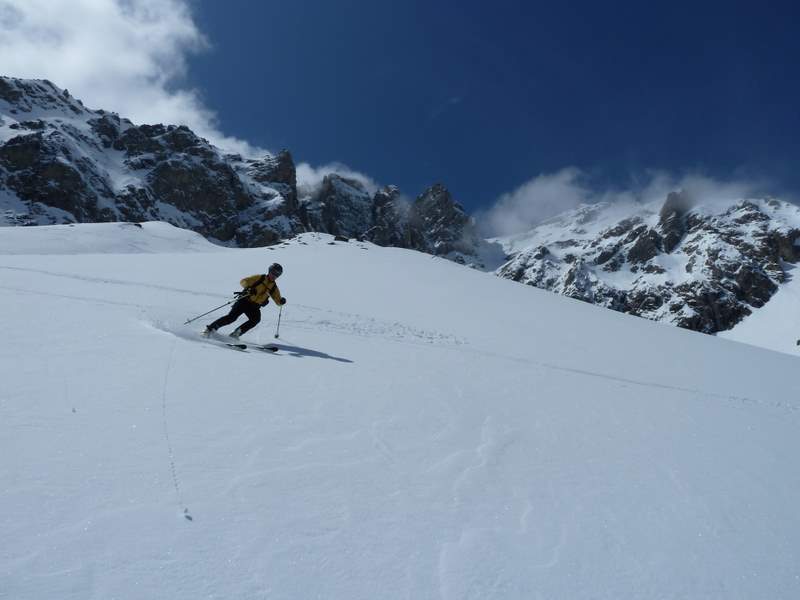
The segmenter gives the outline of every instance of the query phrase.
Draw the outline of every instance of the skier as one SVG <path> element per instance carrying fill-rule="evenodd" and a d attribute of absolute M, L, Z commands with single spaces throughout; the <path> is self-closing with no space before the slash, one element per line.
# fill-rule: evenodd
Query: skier
<path fill-rule="evenodd" d="M 237 338 L 257 325 L 261 319 L 260 309 L 268 304 L 270 295 L 277 305 L 286 305 L 286 298 L 282 296 L 275 280 L 283 273 L 282 265 L 274 262 L 269 268 L 267 274 L 257 274 L 242 279 L 240 283 L 244 289 L 240 292 L 236 292 L 237 300 L 233 305 L 229 314 L 220 318 L 208 325 L 203 332 L 203 336 L 208 336 L 219 328 L 234 322 L 243 314 L 248 317 L 248 321 L 238 327 L 231 333 L 229 337 Z"/>

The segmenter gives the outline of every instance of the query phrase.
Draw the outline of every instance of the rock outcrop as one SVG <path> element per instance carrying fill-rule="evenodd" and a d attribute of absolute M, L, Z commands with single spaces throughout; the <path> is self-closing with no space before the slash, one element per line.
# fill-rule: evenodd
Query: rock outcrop
<path fill-rule="evenodd" d="M 362 181 L 331 173 L 309 195 L 299 198 L 295 164 L 288 150 L 256 159 L 226 154 L 184 126 L 154 124 L 136 125 L 114 113 L 88 109 L 78 100 L 48 81 L 0 78 L 0 224 L 25 225 L 79 222 L 160 220 L 198 232 L 218 243 L 241 246 L 269 245 L 304 231 L 317 231 L 369 240 L 378 244 L 420 250 L 478 266 L 477 253 L 483 243 L 475 233 L 474 224 L 441 184 L 429 188 L 413 204 L 405 201 L 396 186 L 370 191 Z"/>
<path fill-rule="evenodd" d="M 684 193 L 672 192 L 661 206 L 630 205 L 627 216 L 619 219 L 620 207 L 602 204 L 578 209 L 542 224 L 521 239 L 508 242 L 512 258 L 496 272 L 501 276 L 617 310 L 707 333 L 713 333 L 731 328 L 754 309 L 763 306 L 787 278 L 786 263 L 796 263 L 800 257 L 800 207 L 775 200 L 742 200 L 704 205 L 701 199 L 693 201 Z"/>
<path fill-rule="evenodd" d="M 48 81 L 0 78 L 0 189 L 13 199 L 13 209 L 6 208 L 3 217 L 8 224 L 49 224 L 74 222 L 162 220 L 200 233 L 218 242 L 246 246 L 268 244 L 306 230 L 299 218 L 294 164 L 288 151 L 253 160 L 225 154 L 185 126 L 161 125 L 137 125 L 113 113 L 90 109 Z"/>

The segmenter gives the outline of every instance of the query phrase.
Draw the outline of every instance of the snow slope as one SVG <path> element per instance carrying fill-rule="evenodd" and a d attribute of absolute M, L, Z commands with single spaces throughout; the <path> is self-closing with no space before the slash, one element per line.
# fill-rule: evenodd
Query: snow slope
<path fill-rule="evenodd" d="M 99 254 L 103 253 L 124 254 L 186 252 L 216 252 L 223 251 L 223 247 L 210 243 L 201 235 L 195 232 L 178 228 L 164 222 L 124 223 L 95 223 L 89 224 L 2 228 L 0 235 L 0 255 L 50 255 Z"/>
<path fill-rule="evenodd" d="M 718 333 L 720 337 L 798 356 L 800 351 L 796 342 L 800 337 L 800 279 L 793 265 L 786 265 L 790 279 L 784 283 L 765 306 L 755 311 L 731 330 Z"/>
<path fill-rule="evenodd" d="M 800 389 L 797 358 L 613 312 L 414 252 L 365 244 L 332 243 L 330 236 L 307 234 L 272 248 L 202 252 L 178 230 L 147 224 L 144 229 L 117 226 L 116 247 L 105 239 L 93 250 L 93 227 L 0 229 L 0 310 L 4 316 L 0 374 L 0 597 L 9 599 L 384 598 L 755 598 L 788 599 L 800 597 L 800 472 L 797 468 Z M 240 277 L 261 271 L 274 260 L 286 267 L 279 285 L 289 301 L 283 311 L 278 355 L 234 351 L 198 338 L 201 322 L 183 327 L 183 320 L 228 300 Z M 276 309 L 270 304 L 251 340 L 273 341 Z M 151 231 L 176 243 L 142 240 Z"/>

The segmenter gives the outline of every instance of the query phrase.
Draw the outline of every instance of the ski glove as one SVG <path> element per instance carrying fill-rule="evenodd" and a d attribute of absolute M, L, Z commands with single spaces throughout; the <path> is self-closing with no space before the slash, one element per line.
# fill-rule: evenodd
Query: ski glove
<path fill-rule="evenodd" d="M 250 291 L 249 289 L 245 289 L 237 292 L 234 292 L 234 295 L 238 298 L 244 298 L 249 296 L 250 295 Z"/>
<path fill-rule="evenodd" d="M 286 304 L 286 298 L 284 297 L 282 297 L 280 301 L 281 306 Z"/>

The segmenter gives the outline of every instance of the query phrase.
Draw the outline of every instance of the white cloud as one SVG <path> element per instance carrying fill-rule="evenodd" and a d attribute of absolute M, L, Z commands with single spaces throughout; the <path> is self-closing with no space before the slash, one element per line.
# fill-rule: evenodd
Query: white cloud
<path fill-rule="evenodd" d="M 49 79 L 59 87 L 66 88 L 89 107 L 111 110 L 138 123 L 184 124 L 225 150 L 250 155 L 262 152 L 244 141 L 223 135 L 218 128 L 214 112 L 207 108 L 196 90 L 181 86 L 186 73 L 188 56 L 208 48 L 208 42 L 195 23 L 186 0 L 0 0 L 0 74 L 16 77 Z"/>
<path fill-rule="evenodd" d="M 306 163 L 299 163 L 296 168 L 298 195 L 301 199 L 312 195 L 320 187 L 325 176 L 329 174 L 334 173 L 346 178 L 353 179 L 361 183 L 369 194 L 373 195 L 378 190 L 379 186 L 372 178 L 359 172 L 353 170 L 345 165 L 338 163 L 332 163 L 319 167 L 314 167 Z"/>
<path fill-rule="evenodd" d="M 599 202 L 634 202 L 638 203 L 663 202 L 671 191 L 683 190 L 692 198 L 704 203 L 723 202 L 758 196 L 765 186 L 763 182 L 734 180 L 725 182 L 697 173 L 675 175 L 662 171 L 649 171 L 632 179 L 627 189 L 615 188 L 599 189 L 591 186 L 588 176 L 578 168 L 568 167 L 555 173 L 538 175 L 511 192 L 502 194 L 491 208 L 479 214 L 477 218 L 487 236 L 506 236 L 530 230 L 543 220 L 585 204 L 593 204 Z"/>
<path fill-rule="evenodd" d="M 500 236 L 513 234 L 528 230 L 540 221 L 588 202 L 592 202 L 592 192 L 581 183 L 582 173 L 578 168 L 569 167 L 552 174 L 542 174 L 529 180 L 511 192 L 505 193 L 499 197 L 492 208 L 476 217 L 489 235 Z"/>

